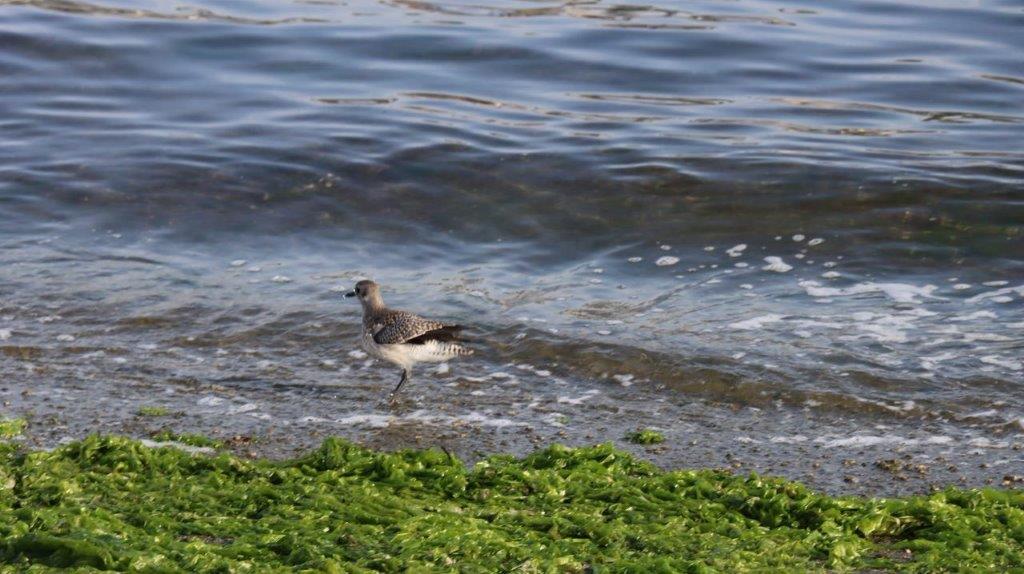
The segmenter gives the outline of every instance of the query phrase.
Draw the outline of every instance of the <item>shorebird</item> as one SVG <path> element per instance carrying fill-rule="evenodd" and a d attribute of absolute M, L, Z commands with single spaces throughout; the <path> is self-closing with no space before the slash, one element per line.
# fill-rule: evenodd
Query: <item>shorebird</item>
<path fill-rule="evenodd" d="M 370 355 L 401 367 L 402 371 L 401 379 L 389 396 L 389 402 L 393 402 L 396 395 L 403 385 L 410 379 L 413 365 L 422 362 L 442 362 L 461 356 L 473 354 L 473 350 L 461 344 L 464 340 L 457 335 L 464 327 L 423 318 L 407 312 L 387 308 L 382 299 L 379 285 L 369 280 L 362 280 L 355 284 L 354 290 L 346 293 L 344 297 L 358 297 L 363 309 L 362 346 Z"/>

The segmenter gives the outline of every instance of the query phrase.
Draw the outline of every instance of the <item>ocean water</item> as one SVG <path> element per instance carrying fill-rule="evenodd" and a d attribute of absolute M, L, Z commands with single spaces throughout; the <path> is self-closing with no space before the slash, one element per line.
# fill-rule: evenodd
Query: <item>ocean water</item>
<path fill-rule="evenodd" d="M 794 435 L 829 448 L 890 442 L 982 444 L 1024 434 L 1024 9 L 1019 2 L 819 2 L 739 0 L 637 4 L 590 1 L 138 1 L 0 0 L 0 376 L 10 412 L 51 412 L 56 430 L 95 417 L 118 424 L 155 396 L 198 414 L 301 429 L 329 420 L 322 433 L 387 426 L 396 420 L 375 405 L 399 375 L 355 352 L 359 310 L 340 296 L 357 278 L 375 278 L 392 305 L 470 325 L 481 352 L 472 360 L 421 369 L 408 393 L 417 406 L 407 423 L 450 428 L 455 420 L 502 429 L 595 427 L 662 403 L 706 405 L 710 424 L 689 411 L 662 413 L 660 426 L 705 436 L 733 426 L 735 409 L 773 409 L 777 418 L 812 411 L 815 424 L 770 438 L 766 431 L 734 429 L 736 440 L 781 445 Z M 275 392 L 276 412 L 215 393 Z M 839 427 L 875 429 L 861 441 L 827 434 Z M 899 438 L 924 425 L 936 425 L 932 438 Z M 312 415 L 311 396 L 336 406 Z"/>

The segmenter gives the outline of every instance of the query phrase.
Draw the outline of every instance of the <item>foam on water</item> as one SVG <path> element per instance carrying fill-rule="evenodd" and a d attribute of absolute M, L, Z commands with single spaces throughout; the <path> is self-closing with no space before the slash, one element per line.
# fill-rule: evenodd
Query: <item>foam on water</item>
<path fill-rule="evenodd" d="M 779 314 L 768 314 L 733 323 L 729 325 L 731 328 L 741 330 L 757 330 L 763 328 L 766 324 L 775 323 L 783 320 L 786 316 Z"/>
<path fill-rule="evenodd" d="M 769 264 L 762 267 L 763 270 L 781 273 L 786 273 L 794 268 L 790 265 L 785 263 L 780 256 L 768 256 L 763 259 Z"/>
<path fill-rule="evenodd" d="M 150 448 L 174 448 L 192 454 L 206 454 L 211 455 L 216 453 L 215 449 L 208 447 L 199 447 L 175 441 L 157 441 L 143 438 L 138 440 L 143 445 Z"/>
<path fill-rule="evenodd" d="M 616 374 L 612 376 L 621 386 L 626 387 L 632 386 L 634 383 L 634 375 L 630 374 Z"/>
<path fill-rule="evenodd" d="M 740 257 L 747 248 L 747 244 L 740 243 L 730 248 L 725 252 L 731 257 Z"/>
<path fill-rule="evenodd" d="M 912 446 L 925 444 L 936 445 L 949 444 L 953 442 L 953 438 L 949 436 L 939 435 L 920 438 L 912 438 L 894 435 L 857 435 L 840 438 L 832 438 L 820 437 L 815 439 L 814 443 L 819 443 L 825 448 L 854 448 L 871 447 L 883 445 L 895 445 Z"/>
<path fill-rule="evenodd" d="M 1016 287 L 1007 287 L 979 294 L 967 299 L 967 303 L 977 303 L 985 301 L 987 299 L 991 299 L 997 302 L 1009 302 L 1013 299 L 1008 295 L 1015 294 L 1024 297 L 1024 284 Z"/>
<path fill-rule="evenodd" d="M 1024 369 L 1024 362 L 1018 359 L 993 355 L 988 355 L 986 356 L 982 356 L 979 360 L 983 363 L 1017 371 Z"/>
<path fill-rule="evenodd" d="M 902 283 L 877 283 L 871 282 L 859 283 L 846 288 L 824 287 L 817 281 L 805 280 L 798 284 L 804 288 L 808 295 L 815 297 L 844 297 L 864 294 L 881 293 L 898 303 L 920 303 L 922 298 L 941 299 L 931 294 L 938 289 L 933 285 L 918 286 Z"/>

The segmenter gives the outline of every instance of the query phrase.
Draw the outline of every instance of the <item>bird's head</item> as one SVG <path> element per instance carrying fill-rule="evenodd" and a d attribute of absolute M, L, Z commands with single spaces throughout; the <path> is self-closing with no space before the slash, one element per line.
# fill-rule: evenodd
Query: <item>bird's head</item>
<path fill-rule="evenodd" d="M 353 290 L 345 294 L 345 297 L 356 297 L 364 307 L 383 307 L 383 302 L 380 293 L 380 289 L 378 284 L 370 280 L 362 280 L 356 283 Z"/>

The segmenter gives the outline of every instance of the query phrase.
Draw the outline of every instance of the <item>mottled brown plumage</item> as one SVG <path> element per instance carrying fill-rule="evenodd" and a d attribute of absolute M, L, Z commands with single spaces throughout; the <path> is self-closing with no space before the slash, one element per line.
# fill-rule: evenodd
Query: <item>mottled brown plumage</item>
<path fill-rule="evenodd" d="M 362 346 L 373 356 L 403 367 L 402 378 L 392 393 L 392 398 L 411 375 L 411 369 L 417 362 L 441 362 L 460 356 L 472 354 L 472 350 L 459 343 L 466 341 L 458 336 L 462 326 L 422 318 L 411 313 L 386 308 L 380 295 L 379 286 L 371 281 L 365 280 L 357 283 L 354 290 L 346 294 L 347 297 L 358 297 L 363 307 Z"/>

